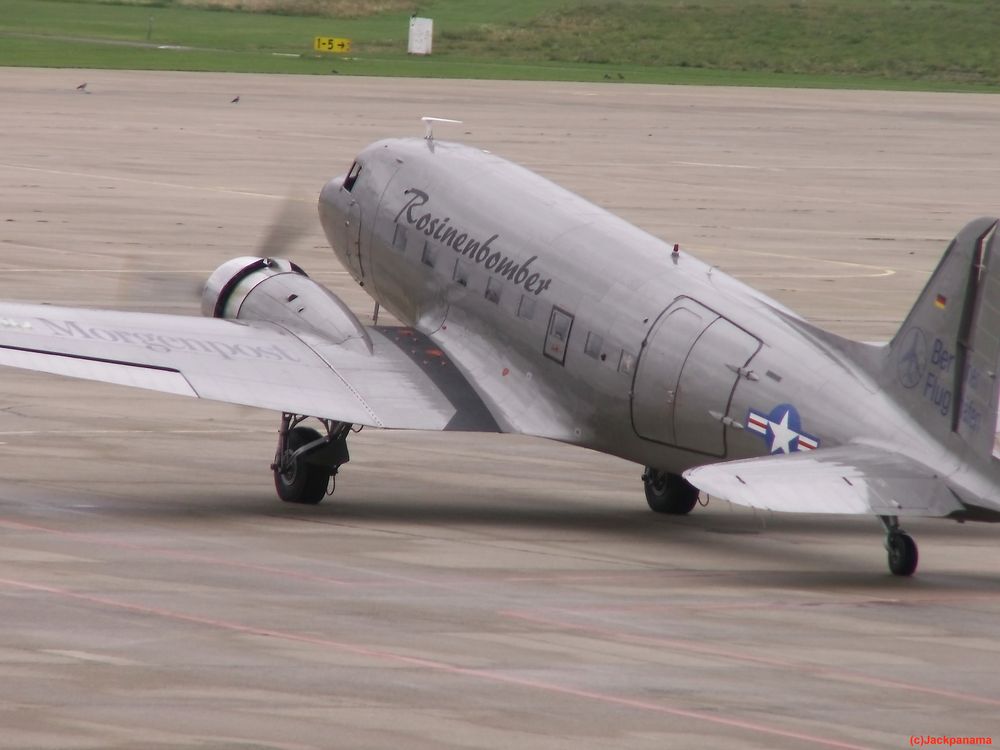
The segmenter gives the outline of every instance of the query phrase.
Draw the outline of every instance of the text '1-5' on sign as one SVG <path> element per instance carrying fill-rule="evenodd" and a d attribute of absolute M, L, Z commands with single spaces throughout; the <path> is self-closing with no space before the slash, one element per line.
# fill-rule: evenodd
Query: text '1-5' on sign
<path fill-rule="evenodd" d="M 318 52 L 345 53 L 350 52 L 351 46 L 351 39 L 346 38 L 328 37 L 314 37 L 314 50 Z"/>

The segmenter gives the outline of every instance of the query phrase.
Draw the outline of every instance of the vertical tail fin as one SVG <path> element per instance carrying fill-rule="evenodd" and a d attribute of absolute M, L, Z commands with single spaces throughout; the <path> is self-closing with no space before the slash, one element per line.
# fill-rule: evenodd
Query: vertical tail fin
<path fill-rule="evenodd" d="M 945 440 L 949 434 L 958 434 L 979 457 L 1000 456 L 1000 450 L 996 446 L 1000 353 L 1000 243 L 997 218 L 980 218 L 968 224 L 951 242 L 937 268 L 890 345 L 888 360 L 883 371 L 882 385 L 933 433 Z"/>

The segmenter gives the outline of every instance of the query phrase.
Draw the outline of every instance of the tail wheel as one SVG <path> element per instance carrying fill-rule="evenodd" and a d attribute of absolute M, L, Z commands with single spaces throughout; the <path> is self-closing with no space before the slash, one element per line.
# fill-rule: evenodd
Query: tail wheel
<path fill-rule="evenodd" d="M 690 512 L 698 502 L 699 490 L 679 475 L 648 468 L 643 476 L 644 489 L 648 505 L 654 512 L 675 515 L 684 515 Z"/>
<path fill-rule="evenodd" d="M 306 455 L 293 457 L 294 452 L 303 446 L 321 439 L 322 435 L 315 429 L 299 426 L 290 430 L 287 436 L 284 455 L 273 473 L 277 493 L 281 501 L 304 504 L 318 504 L 325 497 L 331 474 L 330 468 L 314 463 L 310 463 Z"/>

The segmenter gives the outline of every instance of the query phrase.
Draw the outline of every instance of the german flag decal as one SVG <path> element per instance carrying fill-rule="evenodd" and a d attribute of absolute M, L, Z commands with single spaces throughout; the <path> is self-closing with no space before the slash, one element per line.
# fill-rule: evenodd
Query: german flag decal
<path fill-rule="evenodd" d="M 934 303 L 935 307 L 942 310 L 946 308 L 947 302 L 947 298 L 941 294 L 937 294 Z"/>

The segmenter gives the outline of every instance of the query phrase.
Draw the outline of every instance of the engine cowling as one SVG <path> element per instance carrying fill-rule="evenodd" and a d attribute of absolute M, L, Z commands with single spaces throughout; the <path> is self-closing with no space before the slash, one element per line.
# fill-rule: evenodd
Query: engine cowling
<path fill-rule="evenodd" d="M 326 342 L 340 345 L 354 341 L 372 351 L 371 339 L 361 322 L 339 297 L 310 278 L 299 266 L 285 259 L 250 257 L 239 257 L 222 264 L 211 275 L 205 285 L 202 297 L 202 313 L 207 317 L 273 322 L 297 334 L 317 336 Z"/>

